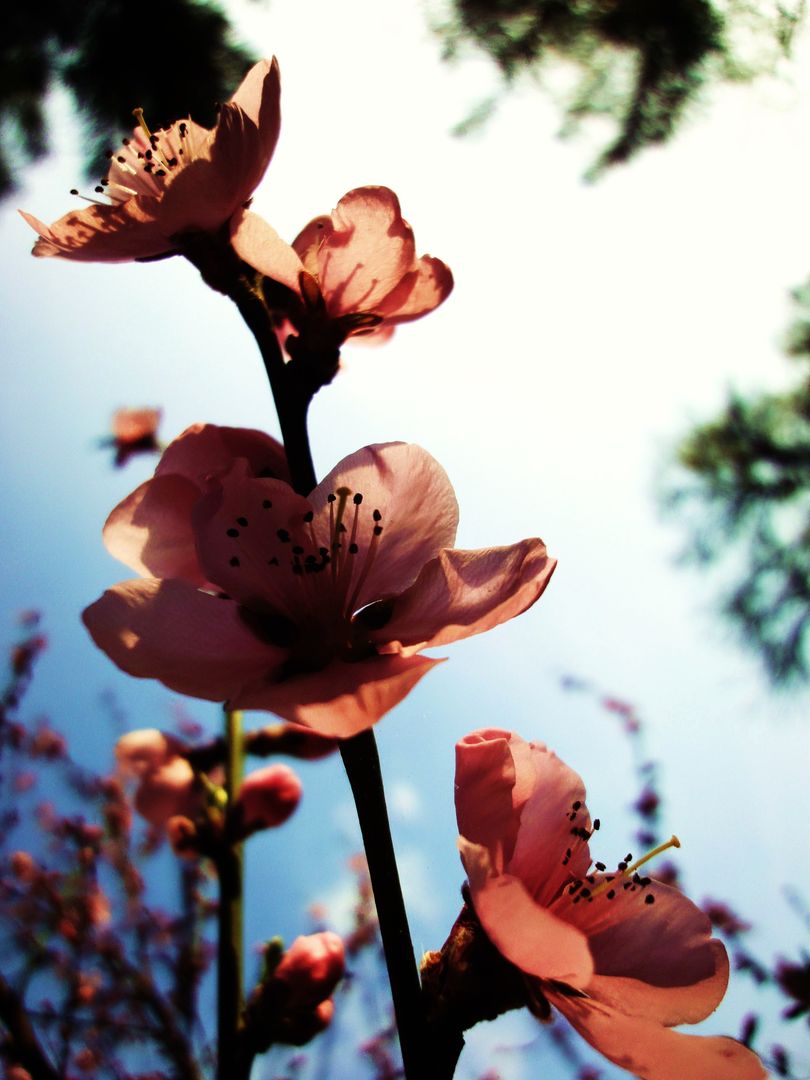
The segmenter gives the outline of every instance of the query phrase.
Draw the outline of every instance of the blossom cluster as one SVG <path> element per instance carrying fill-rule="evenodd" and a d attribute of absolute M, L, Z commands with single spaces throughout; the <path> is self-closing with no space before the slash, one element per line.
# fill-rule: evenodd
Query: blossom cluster
<path fill-rule="evenodd" d="M 341 345 L 357 335 L 383 341 L 399 326 L 434 311 L 453 289 L 452 273 L 442 261 L 418 251 L 396 195 L 386 187 L 364 186 L 345 194 L 330 214 L 313 218 L 290 245 L 248 205 L 273 155 L 280 129 L 280 76 L 275 59 L 253 67 L 210 131 L 187 119 L 152 133 L 141 113 L 136 130 L 113 155 L 98 200 L 48 226 L 24 214 L 38 234 L 34 255 L 109 262 L 185 255 L 210 285 L 234 299 L 260 344 L 286 445 L 260 431 L 201 423 L 188 428 L 167 446 L 152 477 L 117 504 L 103 528 L 106 547 L 136 575 L 104 592 L 82 615 L 94 642 L 127 674 L 158 680 L 173 691 L 222 704 L 229 717 L 242 710 L 262 710 L 314 733 L 299 755 L 316 757 L 340 743 L 348 771 L 370 730 L 442 660 L 425 652 L 492 629 L 532 608 L 550 581 L 556 563 L 538 536 L 475 551 L 455 548 L 459 512 L 451 483 L 439 463 L 422 447 L 396 441 L 366 446 L 343 458 L 318 483 L 310 463 L 305 418 L 310 396 L 334 377 Z M 599 823 L 587 811 L 583 781 L 543 745 L 498 728 L 467 735 L 457 746 L 456 804 L 462 862 L 467 876 L 464 908 L 442 951 L 428 954 L 423 966 L 427 1042 L 401 1027 L 406 1076 L 413 1078 L 429 1044 L 448 1045 L 473 1023 L 523 1004 L 542 1020 L 555 1008 L 607 1059 L 648 1080 L 754 1080 L 765 1075 L 757 1056 L 735 1040 L 673 1032 L 710 1015 L 725 993 L 729 968 L 725 947 L 711 936 L 711 921 L 679 889 L 638 871 L 648 858 L 591 864 L 590 843 Z M 212 861 L 222 883 L 220 933 L 236 900 L 234 851 L 256 830 L 281 826 L 297 807 L 303 786 L 292 768 L 274 764 L 240 777 L 235 764 L 250 742 L 230 727 L 223 754 L 205 750 L 154 729 L 128 733 L 117 744 L 121 776 L 135 787 L 134 806 L 153 828 L 166 831 L 177 854 Z M 265 970 L 229 1036 L 244 1076 L 254 1055 L 277 1041 L 303 1044 L 330 1022 L 333 993 L 345 966 L 341 939 L 326 932 L 296 940 L 287 952 L 267 945 Z M 115 438 L 154 441 L 156 413 Z M 392 967 L 397 1016 L 406 1014 Z M 229 960 L 221 939 L 220 972 Z"/>

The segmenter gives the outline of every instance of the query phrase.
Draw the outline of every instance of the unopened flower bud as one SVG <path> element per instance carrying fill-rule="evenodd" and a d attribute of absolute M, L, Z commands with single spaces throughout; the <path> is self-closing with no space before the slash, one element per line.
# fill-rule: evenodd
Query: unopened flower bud
<path fill-rule="evenodd" d="M 33 857 L 26 851 L 19 850 L 13 853 L 10 858 L 10 865 L 13 875 L 20 881 L 26 883 L 32 882 L 37 873 L 37 865 Z"/>
<path fill-rule="evenodd" d="M 199 853 L 197 842 L 198 838 L 196 826 L 189 818 L 182 815 L 173 815 L 166 823 L 166 830 L 169 842 L 175 854 L 185 858 L 196 858 Z"/>
<path fill-rule="evenodd" d="M 303 1011 L 316 1006 L 330 997 L 344 973 L 345 967 L 344 945 L 341 938 L 334 932 L 324 931 L 315 934 L 298 937 L 284 955 L 273 975 L 273 979 L 285 983 L 289 991 L 285 1004 L 285 1012 Z"/>
<path fill-rule="evenodd" d="M 287 820 L 297 807 L 302 793 L 301 780 L 291 768 L 282 764 L 273 764 L 250 773 L 244 780 L 232 810 L 232 827 L 239 838 L 243 838 L 259 830 L 278 826 Z"/>

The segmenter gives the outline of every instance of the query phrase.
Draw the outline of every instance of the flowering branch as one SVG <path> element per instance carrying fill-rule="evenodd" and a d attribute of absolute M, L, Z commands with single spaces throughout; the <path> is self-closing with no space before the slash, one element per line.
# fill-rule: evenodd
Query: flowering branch
<path fill-rule="evenodd" d="M 19 1064 L 40 1080 L 58 1080 L 57 1074 L 40 1046 L 26 1010 L 21 999 L 0 974 L 0 1019 L 8 1030 L 15 1062 Z"/>

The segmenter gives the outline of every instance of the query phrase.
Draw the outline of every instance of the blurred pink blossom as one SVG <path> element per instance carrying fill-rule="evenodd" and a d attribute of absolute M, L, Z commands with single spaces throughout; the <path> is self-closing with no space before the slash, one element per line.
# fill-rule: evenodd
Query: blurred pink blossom
<path fill-rule="evenodd" d="M 473 733 L 457 743 L 456 804 L 461 849 L 475 912 L 489 938 L 505 958 L 532 978 L 539 1002 L 553 1005 L 605 1057 L 645 1080 L 759 1080 L 767 1075 L 755 1054 L 730 1038 L 689 1036 L 669 1030 L 677 1024 L 700 1022 L 716 1008 L 726 991 L 729 963 L 722 943 L 712 937 L 710 920 L 678 890 L 627 870 L 624 860 L 616 872 L 606 873 L 602 863 L 592 870 L 588 842 L 598 824 L 591 822 L 581 778 L 541 743 L 528 743 L 509 731 L 489 729 Z"/>
<path fill-rule="evenodd" d="M 439 464 L 420 447 L 399 443 L 366 447 L 347 457 L 304 499 L 283 481 L 260 477 L 250 459 L 238 454 L 227 463 L 208 452 L 225 446 L 212 427 L 179 437 L 163 457 L 185 462 L 184 476 L 159 465 L 154 480 L 144 485 L 112 512 L 104 531 L 109 550 L 149 578 L 117 584 L 84 612 L 84 621 L 96 643 L 128 674 L 158 679 L 179 692 L 241 708 L 267 709 L 328 735 L 345 739 L 367 728 L 399 702 L 437 661 L 419 651 L 483 632 L 527 610 L 544 591 L 555 565 L 539 538 L 477 551 L 452 550 L 459 513 L 450 482 Z M 204 494 L 187 478 L 208 476 Z"/>
<path fill-rule="evenodd" d="M 229 103 L 221 107 L 216 127 L 210 131 L 189 119 L 176 121 L 167 129 L 150 133 L 144 120 L 110 159 L 109 175 L 95 191 L 107 195 L 111 202 L 92 201 L 86 208 L 69 212 L 49 227 L 28 213 L 20 212 L 40 237 L 32 250 L 35 256 L 56 256 L 72 260 L 118 262 L 169 254 L 178 250 L 174 237 L 188 232 L 213 232 L 226 223 L 251 197 L 272 158 L 280 128 L 280 82 L 277 61 L 262 60 L 250 70 Z"/>
<path fill-rule="evenodd" d="M 232 822 L 238 836 L 244 838 L 257 831 L 278 826 L 284 823 L 296 809 L 302 794 L 302 783 L 292 768 L 283 764 L 271 764 L 250 773 L 245 777 L 233 806 Z"/>

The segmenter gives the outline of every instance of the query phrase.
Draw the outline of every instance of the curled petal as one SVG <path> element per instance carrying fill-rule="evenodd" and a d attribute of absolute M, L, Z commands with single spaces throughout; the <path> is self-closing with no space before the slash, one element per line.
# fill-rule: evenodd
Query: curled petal
<path fill-rule="evenodd" d="M 543 978 L 558 980 L 575 987 L 586 987 L 593 972 L 593 965 L 586 938 L 578 929 L 536 904 L 520 880 L 508 874 L 495 873 L 487 850 L 460 837 L 458 843 L 470 886 L 475 911 L 490 940 L 505 958 L 525 972 Z"/>
<path fill-rule="evenodd" d="M 259 641 L 241 621 L 236 603 L 200 591 L 184 581 L 140 579 L 121 583 L 105 593 L 84 611 L 83 620 L 95 643 L 124 671 L 134 676 L 157 679 L 174 691 L 209 700 L 226 701 L 236 696 L 243 685 L 276 668 L 286 656 L 283 652 Z"/>
<path fill-rule="evenodd" d="M 488 850 L 493 871 L 502 874 L 511 857 L 518 831 L 520 816 L 514 796 L 517 779 L 517 769 L 510 745 L 511 733 L 495 729 L 486 729 L 467 736 L 456 745 L 455 799 L 458 830 L 465 839 Z"/>
<path fill-rule="evenodd" d="M 522 613 L 538 599 L 546 587 L 557 562 L 548 557 L 545 546 L 539 539 L 528 539 L 512 546 L 474 551 L 445 550 L 425 566 L 411 587 L 397 599 L 391 621 L 377 634 L 381 649 L 410 655 L 426 647 L 442 645 L 483 632 Z"/>
<path fill-rule="evenodd" d="M 334 661 L 321 671 L 301 675 L 277 684 L 262 680 L 242 690 L 233 703 L 235 707 L 267 709 L 290 721 L 305 724 L 321 734 L 337 738 L 349 738 L 370 727 L 404 698 L 421 678 L 434 666 L 442 661 L 420 656 L 410 658 L 385 656 L 352 663 Z"/>
<path fill-rule="evenodd" d="M 767 1074 L 756 1054 L 731 1038 L 716 1036 L 696 1036 L 673 1031 L 651 1020 L 625 1014 L 591 998 L 564 995 L 544 986 L 543 991 L 547 998 L 597 1051 L 641 1080 L 762 1080 L 766 1080 Z"/>

